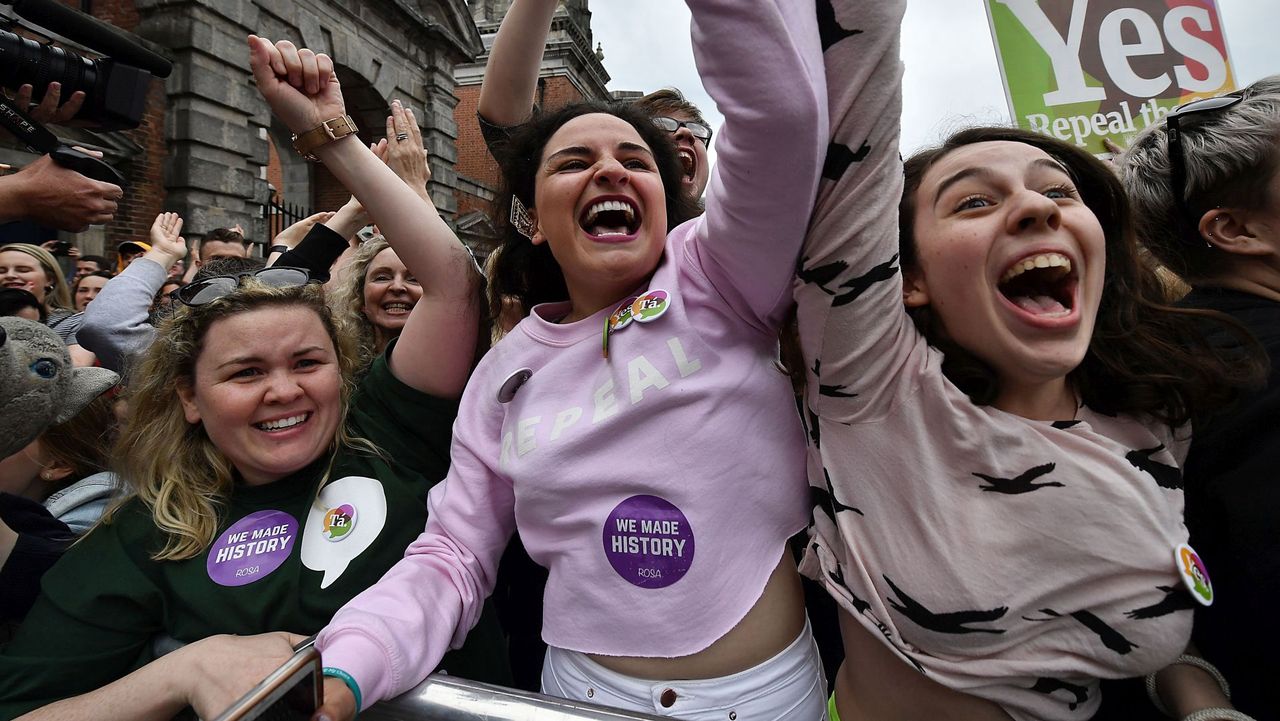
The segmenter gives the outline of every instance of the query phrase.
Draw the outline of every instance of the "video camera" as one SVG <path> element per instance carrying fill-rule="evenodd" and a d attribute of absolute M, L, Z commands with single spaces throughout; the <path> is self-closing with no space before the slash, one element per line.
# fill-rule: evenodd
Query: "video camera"
<path fill-rule="evenodd" d="M 0 0 L 0 4 L 10 5 L 19 17 L 103 54 L 101 58 L 89 59 L 64 48 L 41 44 L 8 31 L 0 30 L 0 86 L 16 91 L 23 84 L 33 85 L 33 101 L 43 98 L 50 82 L 60 82 L 64 99 L 79 90 L 86 94 L 84 105 L 73 120 L 74 124 L 93 130 L 119 130 L 137 127 L 141 120 L 150 83 L 154 77 L 166 78 L 173 68 L 170 61 L 142 46 L 114 27 L 53 0 Z M 51 154 L 55 162 L 95 179 L 123 185 L 123 177 L 106 163 L 61 144 L 52 133 L 4 98 L 0 96 L 0 123 L 34 151 Z"/>

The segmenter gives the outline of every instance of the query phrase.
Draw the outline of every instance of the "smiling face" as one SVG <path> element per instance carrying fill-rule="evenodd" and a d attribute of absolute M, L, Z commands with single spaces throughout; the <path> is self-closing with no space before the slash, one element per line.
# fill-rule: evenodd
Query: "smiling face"
<path fill-rule="evenodd" d="M 301 469 L 325 453 L 334 438 L 340 419 L 341 373 L 332 341 L 317 313 L 304 306 L 269 306 L 232 315 L 213 322 L 206 332 L 195 366 L 193 383 L 180 387 L 179 396 L 188 423 L 201 423 L 211 442 L 227 457 L 248 485 L 271 483 Z"/>
<path fill-rule="evenodd" d="M 395 336 L 402 330 L 412 309 L 421 298 L 423 293 L 421 286 L 392 249 L 388 248 L 375 255 L 366 270 L 363 291 L 363 313 L 368 320 L 385 335 Z"/>
<path fill-rule="evenodd" d="M 84 311 L 90 303 L 107 283 L 108 279 L 100 276 L 89 275 L 84 277 L 77 283 L 74 300 L 76 311 Z"/>
<path fill-rule="evenodd" d="M 1105 238 L 1097 216 L 1082 202 L 1066 169 L 1041 149 L 1019 142 L 995 141 L 962 146 L 939 159 L 927 170 L 915 195 L 914 236 L 917 264 L 905 274 L 904 302 L 910 307 L 929 306 L 951 339 L 992 367 L 999 377 L 1002 395 L 1032 392 L 1049 384 L 1059 384 L 1082 361 L 1089 345 L 1101 297 L 1105 266 Z"/>
<path fill-rule="evenodd" d="M 14 250 L 0 252 L 0 287 L 11 287 L 26 290 L 34 295 L 42 304 L 45 300 L 46 288 L 53 283 L 37 260 L 28 254 Z"/>
<path fill-rule="evenodd" d="M 628 292 L 642 283 L 654 270 L 662 254 L 667 228 L 666 207 L 663 185 L 651 151 L 628 121 L 606 114 L 598 113 L 577 116 L 560 127 L 545 145 L 535 181 L 537 231 L 531 242 L 548 244 L 563 273 L 573 304 L 572 320 L 580 319 L 622 298 Z"/>

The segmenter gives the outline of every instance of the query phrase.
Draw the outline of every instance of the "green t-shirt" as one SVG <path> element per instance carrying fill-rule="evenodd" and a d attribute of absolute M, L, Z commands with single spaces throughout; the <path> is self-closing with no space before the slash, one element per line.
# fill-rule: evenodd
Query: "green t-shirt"
<path fill-rule="evenodd" d="M 186 644 L 214 634 L 252 634 L 280 630 L 309 635 L 319 631 L 342 605 L 379 579 L 400 557 L 425 525 L 427 491 L 447 474 L 452 424 L 458 404 L 419 393 L 393 377 L 384 356 L 376 360 L 355 395 L 347 422 L 354 433 L 377 444 L 384 457 L 344 448 L 336 452 L 325 488 L 315 491 L 329 465 L 329 456 L 286 478 L 264 486 L 235 488 L 214 543 L 203 553 L 187 560 L 155 562 L 149 558 L 164 542 L 142 503 L 132 502 L 74 546 L 44 578 L 42 594 L 18 634 L 0 656 L 0 720 L 108 684 L 150 660 L 153 639 L 168 636 Z M 487 611 L 462 648 L 445 656 L 440 668 L 458 677 L 510 684 L 506 646 L 494 614 Z"/>

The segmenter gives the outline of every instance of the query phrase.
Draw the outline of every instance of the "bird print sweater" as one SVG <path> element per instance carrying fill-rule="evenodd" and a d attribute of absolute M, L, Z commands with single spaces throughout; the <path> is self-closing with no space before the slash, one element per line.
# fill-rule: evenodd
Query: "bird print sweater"
<path fill-rule="evenodd" d="M 808 468 L 813 512 L 811 538 L 800 570 L 823 584 L 848 614 L 918 672 L 950 688 L 993 701 L 1018 721 L 1088 719 L 1098 706 L 1098 678 L 1144 675 L 1168 664 L 1183 650 L 1190 636 L 1192 602 L 1175 565 L 1175 547 L 1187 540 L 1179 469 L 1186 443 L 1161 424 L 1142 418 L 1105 416 L 1082 406 L 1074 418 L 1042 423 L 974 403 L 942 375 L 941 353 L 928 345 L 904 311 L 898 251 L 898 208 L 904 174 L 898 151 L 901 105 L 898 33 L 903 3 L 818 0 L 833 135 L 795 286 L 801 344 L 806 358 L 808 387 L 802 410 L 809 434 Z"/>

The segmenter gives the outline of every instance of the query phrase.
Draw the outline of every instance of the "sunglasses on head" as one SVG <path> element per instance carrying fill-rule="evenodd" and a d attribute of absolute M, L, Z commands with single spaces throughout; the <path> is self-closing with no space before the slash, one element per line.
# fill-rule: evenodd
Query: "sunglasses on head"
<path fill-rule="evenodd" d="M 1216 97 L 1199 99 L 1177 106 L 1164 117 L 1167 133 L 1167 144 L 1170 163 L 1170 182 L 1176 208 L 1180 218 L 1189 224 L 1189 232 L 1183 233 L 1182 239 L 1189 244 L 1202 242 L 1209 247 L 1214 247 L 1199 236 L 1198 223 L 1186 201 L 1186 163 L 1182 137 L 1183 121 L 1197 114 L 1224 110 L 1242 102 L 1246 97 L 1243 90 Z"/>
<path fill-rule="evenodd" d="M 683 121 L 664 116 L 656 116 L 651 119 L 654 125 L 669 132 L 675 133 L 682 127 L 687 128 L 692 135 L 709 147 L 712 131 L 710 127 L 700 122 L 694 121 Z"/>
<path fill-rule="evenodd" d="M 269 267 L 230 275 L 214 276 L 198 280 L 174 290 L 169 294 L 171 298 L 188 306 L 196 307 L 210 303 L 233 293 L 243 282 L 245 278 L 253 277 L 255 281 L 271 287 L 281 288 L 305 285 L 310 281 L 309 273 L 305 269 L 290 267 Z"/>

